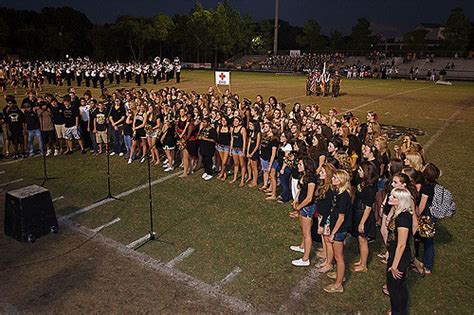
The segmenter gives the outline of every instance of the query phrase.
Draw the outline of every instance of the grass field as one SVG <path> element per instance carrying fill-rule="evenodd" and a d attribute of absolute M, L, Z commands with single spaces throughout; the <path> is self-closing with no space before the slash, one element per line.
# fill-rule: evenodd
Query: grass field
<path fill-rule="evenodd" d="M 301 287 L 311 270 L 291 266 L 291 260 L 299 257 L 289 251 L 288 246 L 300 242 L 299 224 L 286 216 L 290 206 L 267 202 L 259 191 L 214 180 L 203 183 L 199 173 L 184 179 L 174 177 L 153 186 L 155 232 L 167 243 L 157 242 L 149 243 L 138 250 L 166 263 L 189 248 L 195 249 L 192 255 L 177 264 L 176 268 L 209 284 L 218 283 L 238 266 L 242 271 L 224 288 L 226 293 L 251 303 L 257 311 L 270 312 L 381 313 L 389 309 L 389 300 L 381 292 L 385 274 L 383 265 L 374 256 L 383 248 L 380 238 L 370 246 L 369 272 L 365 274 L 347 274 L 344 294 L 328 295 L 321 289 L 331 281 L 323 275 L 313 279 L 314 283 L 295 297 L 296 288 Z M 304 96 L 305 77 L 300 76 L 234 72 L 232 76 L 232 92 L 254 100 L 257 93 L 267 98 L 272 94 L 291 107 L 297 101 L 306 104 L 318 103 L 324 111 L 335 106 L 340 112 L 349 110 L 363 118 L 368 110 L 375 110 L 379 115 L 381 123 L 422 129 L 427 134 L 418 140 L 426 146 L 428 160 L 438 165 L 443 173 L 441 180 L 454 194 L 459 210 L 454 217 L 439 224 L 436 245 L 434 274 L 423 279 L 413 273 L 409 274 L 410 309 L 412 313 L 468 314 L 473 312 L 472 285 L 474 269 L 470 257 L 474 254 L 472 241 L 474 216 L 473 212 L 472 191 L 474 186 L 472 169 L 474 108 L 474 83 L 455 82 L 452 86 L 437 86 L 423 81 L 377 80 L 343 81 L 340 98 L 313 98 Z M 65 196 L 55 203 L 58 215 L 67 215 L 106 196 L 106 160 L 103 155 L 99 157 L 84 156 L 76 153 L 70 156 L 48 158 L 49 176 L 60 177 L 45 184 L 54 197 Z M 74 221 L 86 227 L 93 229 L 118 217 L 122 220 L 102 230 L 102 234 L 125 245 L 145 235 L 149 228 L 147 189 L 143 189 L 74 217 Z M 41 184 L 42 162 L 41 158 L 32 158 L 9 164 L 0 164 L 0 184 L 22 178 L 24 180 L 1 188 L 7 191 L 34 183 Z M 111 157 L 112 194 L 119 194 L 147 182 L 146 165 L 135 163 L 129 166 L 120 157 Z M 213 82 L 213 72 L 199 71 L 184 71 L 179 87 L 187 91 L 205 92 Z M 357 254 L 356 244 L 352 242 L 346 248 L 346 263 L 353 263 Z M 152 169 L 153 181 L 166 175 L 159 166 Z M 80 96 L 86 89 L 82 88 L 77 90 Z M 57 91 L 48 86 L 46 91 Z M 98 90 L 93 90 L 93 95 L 98 96 Z M 5 104 L 2 98 L 0 108 Z"/>

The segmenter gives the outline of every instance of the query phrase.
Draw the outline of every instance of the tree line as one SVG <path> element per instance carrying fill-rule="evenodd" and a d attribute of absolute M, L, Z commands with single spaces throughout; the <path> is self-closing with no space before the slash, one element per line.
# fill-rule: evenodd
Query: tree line
<path fill-rule="evenodd" d="M 0 55 L 12 54 L 29 59 L 63 59 L 67 55 L 73 57 L 88 56 L 96 60 L 145 60 L 160 56 L 180 56 L 182 60 L 197 62 L 221 62 L 237 54 L 265 54 L 271 51 L 273 43 L 273 28 L 274 20 L 253 21 L 249 15 L 242 14 L 225 1 L 212 8 L 204 8 L 198 1 L 189 14 L 171 16 L 161 13 L 148 17 L 120 16 L 113 23 L 101 25 L 92 23 L 86 15 L 69 7 L 55 8 L 43 8 L 41 12 L 0 8 Z M 314 19 L 308 20 L 302 27 L 293 25 L 283 20 L 279 20 L 279 50 L 299 49 L 306 51 L 314 51 L 371 50 L 381 43 L 381 38 L 373 33 L 370 28 L 370 21 L 362 17 L 357 20 L 348 36 L 336 30 L 329 35 L 322 34 L 320 24 Z M 446 22 L 445 40 L 440 44 L 439 49 L 458 51 L 462 52 L 473 48 L 474 28 L 459 7 L 452 10 Z M 404 35 L 404 40 L 410 49 L 423 49 L 425 42 L 423 31 L 413 31 Z"/>

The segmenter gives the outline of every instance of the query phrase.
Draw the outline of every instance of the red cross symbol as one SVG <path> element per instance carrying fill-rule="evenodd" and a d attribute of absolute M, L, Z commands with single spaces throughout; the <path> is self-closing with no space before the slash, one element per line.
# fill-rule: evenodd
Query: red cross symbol
<path fill-rule="evenodd" d="M 225 79 L 226 75 L 223 74 L 225 73 L 221 73 L 219 76 L 220 79 L 223 80 Z"/>

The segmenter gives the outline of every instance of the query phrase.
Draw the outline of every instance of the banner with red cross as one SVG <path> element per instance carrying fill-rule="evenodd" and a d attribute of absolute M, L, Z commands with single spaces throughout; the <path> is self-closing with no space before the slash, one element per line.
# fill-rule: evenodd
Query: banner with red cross
<path fill-rule="evenodd" d="M 216 86 L 219 85 L 230 85 L 230 72 L 215 71 L 215 82 Z"/>

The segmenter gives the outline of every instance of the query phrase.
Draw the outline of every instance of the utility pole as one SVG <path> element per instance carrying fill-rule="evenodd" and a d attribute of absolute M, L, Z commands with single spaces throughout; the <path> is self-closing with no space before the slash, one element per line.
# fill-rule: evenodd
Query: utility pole
<path fill-rule="evenodd" d="M 278 29 L 279 25 L 278 25 L 279 7 L 279 0 L 275 0 L 275 14 L 274 33 L 274 41 L 273 54 L 276 56 L 278 52 Z"/>

